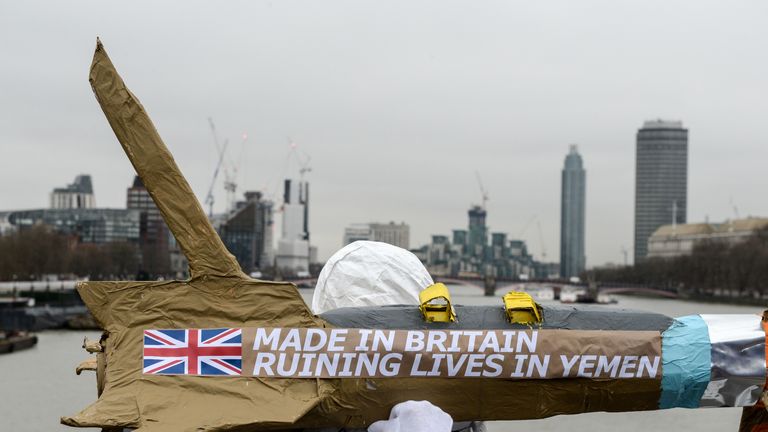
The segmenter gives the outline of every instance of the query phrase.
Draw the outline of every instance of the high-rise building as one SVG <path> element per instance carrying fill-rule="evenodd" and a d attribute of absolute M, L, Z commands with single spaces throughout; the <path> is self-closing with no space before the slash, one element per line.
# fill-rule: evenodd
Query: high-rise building
<path fill-rule="evenodd" d="M 668 224 L 684 224 L 687 219 L 687 178 L 688 156 L 688 130 L 683 127 L 682 122 L 678 121 L 653 120 L 647 121 L 637 133 L 636 152 L 635 208 L 635 223 L 634 254 L 636 262 L 643 259 L 647 256 L 649 238 L 658 227 Z"/>
<path fill-rule="evenodd" d="M 309 270 L 309 257 L 310 253 L 308 222 L 309 187 L 307 182 L 295 182 L 287 178 L 284 183 L 284 193 L 282 211 L 283 215 L 282 222 L 281 237 L 278 243 L 276 258 L 276 266 L 284 270 L 298 272 L 305 272 Z"/>
<path fill-rule="evenodd" d="M 491 233 L 491 259 L 496 260 L 503 260 L 508 257 L 504 254 L 508 253 L 508 249 L 507 234 L 502 232 Z"/>
<path fill-rule="evenodd" d="M 139 176 L 135 176 L 133 183 L 127 190 L 127 208 L 140 211 L 140 232 L 139 241 L 142 257 L 142 268 L 149 276 L 164 275 L 174 275 L 182 278 L 189 268 L 186 260 L 165 222 L 161 214 Z"/>
<path fill-rule="evenodd" d="M 429 245 L 428 254 L 428 262 L 431 268 L 442 269 L 434 273 L 446 273 L 446 269 L 445 267 L 448 263 L 450 251 L 450 244 L 447 236 L 441 235 L 433 235 L 431 244 Z"/>
<path fill-rule="evenodd" d="M 237 259 L 243 271 L 249 274 L 255 271 L 262 270 L 273 265 L 274 254 L 273 247 L 273 205 L 271 201 L 262 199 L 262 194 L 258 192 L 246 192 L 244 201 L 237 202 L 235 208 L 219 228 L 220 235 L 227 248 Z"/>
<path fill-rule="evenodd" d="M 93 191 L 92 181 L 90 175 L 83 174 L 76 177 L 74 182 L 63 188 L 55 188 L 50 195 L 50 208 L 55 209 L 74 209 L 95 208 L 95 199 Z"/>
<path fill-rule="evenodd" d="M 410 241 L 410 231 L 409 226 L 403 222 L 397 224 L 393 222 L 387 223 L 379 223 L 353 224 L 345 228 L 343 243 L 345 245 L 349 244 L 355 241 L 362 240 L 376 241 L 388 243 L 405 249 L 409 249 Z"/>
<path fill-rule="evenodd" d="M 453 244 L 465 246 L 467 243 L 467 230 L 461 229 L 454 229 L 453 232 Z"/>
<path fill-rule="evenodd" d="M 576 145 L 571 145 L 568 155 L 566 156 L 561 176 L 561 213 L 560 258 L 560 276 L 566 278 L 577 276 L 585 269 L 585 203 L 586 175 L 581 156 L 578 152 Z"/>
<path fill-rule="evenodd" d="M 488 233 L 486 225 L 486 210 L 479 206 L 473 206 L 468 212 L 469 221 L 468 234 L 468 253 L 472 256 L 484 258 L 485 251 L 488 241 Z"/>

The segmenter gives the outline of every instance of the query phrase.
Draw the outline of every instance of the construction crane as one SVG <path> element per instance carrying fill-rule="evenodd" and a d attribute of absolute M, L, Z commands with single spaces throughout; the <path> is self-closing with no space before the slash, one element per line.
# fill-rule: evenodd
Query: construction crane
<path fill-rule="evenodd" d="M 546 248 L 540 222 L 538 215 L 533 215 L 526 223 L 523 228 L 519 233 L 518 238 L 523 239 L 526 232 L 531 225 L 535 222 L 537 227 L 540 245 L 542 253 L 542 261 L 545 261 L 547 256 Z"/>
<path fill-rule="evenodd" d="M 223 148 L 220 143 L 217 131 L 213 120 L 210 116 L 208 119 L 210 128 L 213 136 L 215 146 L 220 155 L 220 161 L 217 170 L 223 168 L 224 176 L 224 188 L 226 192 L 226 212 L 231 211 L 235 206 L 237 186 L 237 176 L 240 164 L 242 163 L 245 144 L 248 138 L 247 134 L 243 133 L 241 144 L 240 155 L 235 163 L 228 157 L 223 160 Z"/>
<path fill-rule="evenodd" d="M 224 144 L 219 153 L 219 157 L 218 162 L 214 171 L 213 177 L 206 196 L 205 203 L 209 208 L 209 218 L 213 218 L 213 207 L 215 200 L 214 201 L 213 189 L 225 156 L 228 141 L 225 140 Z"/>
<path fill-rule="evenodd" d="M 307 173 L 312 171 L 312 168 L 310 166 L 311 157 L 305 152 L 299 150 L 297 144 L 293 140 L 289 138 L 291 151 L 293 156 L 295 157 L 299 167 L 300 182 L 303 182 L 304 176 Z"/>
<path fill-rule="evenodd" d="M 229 164 L 224 164 L 224 176 L 225 174 L 224 188 L 227 194 L 227 212 L 231 211 L 235 206 L 237 185 L 237 178 L 240 164 L 242 163 L 245 144 L 248 138 L 247 134 L 243 133 L 241 144 L 240 153 L 237 159 L 237 164 L 228 159 Z"/>
<path fill-rule="evenodd" d="M 534 221 L 538 220 L 538 216 L 537 215 L 533 215 L 526 223 L 523 228 L 518 235 L 518 239 L 522 239 L 524 235 L 527 231 L 530 226 Z"/>
<path fill-rule="evenodd" d="M 480 175 L 478 171 L 475 171 L 476 178 L 481 192 L 482 205 L 482 209 L 486 211 L 486 205 L 489 198 L 487 191 L 484 186 Z"/>

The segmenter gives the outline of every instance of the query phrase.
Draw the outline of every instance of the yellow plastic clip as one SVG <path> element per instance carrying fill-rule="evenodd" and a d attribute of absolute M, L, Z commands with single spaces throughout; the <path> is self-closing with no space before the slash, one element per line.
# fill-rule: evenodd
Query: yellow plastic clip
<path fill-rule="evenodd" d="M 441 283 L 437 283 L 427 287 L 419 293 L 420 305 L 420 309 L 424 317 L 427 322 L 453 322 L 457 319 L 455 311 L 451 303 L 450 294 L 447 287 Z"/>
<path fill-rule="evenodd" d="M 541 313 L 541 306 L 536 303 L 528 293 L 511 291 L 502 297 L 504 302 L 504 307 L 508 318 L 511 323 L 526 324 L 542 323 L 543 319 Z"/>

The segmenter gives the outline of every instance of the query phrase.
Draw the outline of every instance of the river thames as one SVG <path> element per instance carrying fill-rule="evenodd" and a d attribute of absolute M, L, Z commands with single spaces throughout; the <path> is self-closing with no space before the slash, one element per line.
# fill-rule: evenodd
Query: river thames
<path fill-rule="evenodd" d="M 0 356 L 0 430 L 19 432 L 61 431 L 70 429 L 59 424 L 59 416 L 73 414 L 96 399 L 95 374 L 85 371 L 80 377 L 74 374 L 75 365 L 89 356 L 81 347 L 84 336 L 95 340 L 100 333 L 94 331 L 48 331 L 40 333 L 38 346 L 26 351 Z M 539 432 L 554 431 L 588 431 L 592 432 L 625 431 L 678 431 L 682 430 L 719 431 L 737 430 L 742 409 L 730 408 L 689 410 L 675 409 L 662 411 L 627 413 L 594 413 L 554 417 L 540 420 L 509 422 L 488 422 L 489 432 L 503 432 L 535 430 Z M 618 296 L 619 303 L 604 307 L 642 310 L 666 314 L 674 317 L 699 313 L 761 313 L 763 309 L 753 306 L 742 306 L 701 303 L 676 300 Z M 471 305 L 490 304 L 502 305 L 499 297 L 484 297 L 478 288 L 450 287 L 454 303 Z M 312 290 L 300 290 L 305 299 L 311 300 Z"/>

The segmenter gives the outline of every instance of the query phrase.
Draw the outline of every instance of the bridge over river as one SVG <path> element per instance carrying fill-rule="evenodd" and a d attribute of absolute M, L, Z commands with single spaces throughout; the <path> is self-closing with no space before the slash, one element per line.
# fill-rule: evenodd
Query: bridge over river
<path fill-rule="evenodd" d="M 526 281 L 506 279 L 488 280 L 477 277 L 457 277 L 433 276 L 433 281 L 451 285 L 461 285 L 479 289 L 486 291 L 486 295 L 496 295 L 496 293 L 505 293 L 512 290 L 522 290 L 540 287 L 552 288 L 556 296 L 559 296 L 561 290 L 570 288 L 583 290 L 587 288 L 586 284 L 574 284 L 567 281 L 557 280 L 530 280 Z M 597 290 L 598 294 L 617 294 L 640 295 L 668 298 L 679 298 L 679 294 L 676 288 L 663 288 L 651 286 L 605 283 L 598 286 Z M 286 278 L 285 280 L 293 283 L 302 288 L 313 288 L 317 282 L 317 278 L 300 278 L 292 279 Z M 486 281 L 491 285 L 486 287 Z"/>
<path fill-rule="evenodd" d="M 557 296 L 564 289 L 586 289 L 586 284 L 572 284 L 567 281 L 551 280 L 530 280 L 526 281 L 501 279 L 485 279 L 477 277 L 457 277 L 433 276 L 434 281 L 452 285 L 462 285 L 484 290 L 487 295 L 496 295 L 496 293 L 505 293 L 511 290 L 522 290 L 540 287 L 552 288 Z M 77 281 L 11 281 L 7 282 L 0 282 L 0 296 L 28 295 L 35 294 L 70 293 L 74 291 Z M 642 295 L 669 298 L 679 298 L 678 290 L 674 288 L 609 283 L 599 284 L 596 292 L 606 294 L 619 294 Z M 285 281 L 292 282 L 300 288 L 314 288 L 317 282 L 317 278 L 286 278 Z"/>
<path fill-rule="evenodd" d="M 557 280 L 527 280 L 487 279 L 476 277 L 455 277 L 433 276 L 434 281 L 448 284 L 469 286 L 484 290 L 488 296 L 497 293 L 505 293 L 511 290 L 522 290 L 541 287 L 552 288 L 557 298 L 563 289 L 572 289 L 583 290 L 587 289 L 587 284 L 574 284 L 567 281 Z M 679 298 L 679 294 L 676 288 L 656 287 L 652 286 L 607 283 L 598 285 L 597 294 L 618 294 L 641 295 L 669 298 Z"/>

